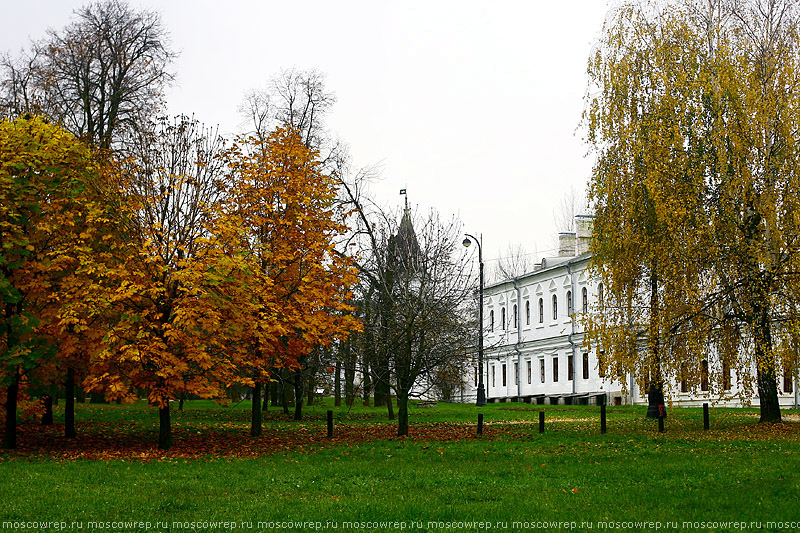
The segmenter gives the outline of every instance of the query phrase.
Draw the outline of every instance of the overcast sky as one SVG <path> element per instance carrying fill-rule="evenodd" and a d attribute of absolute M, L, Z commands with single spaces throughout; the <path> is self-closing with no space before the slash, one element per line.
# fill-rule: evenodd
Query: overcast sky
<path fill-rule="evenodd" d="M 580 127 L 586 81 L 586 63 L 601 29 L 607 7 L 605 0 L 576 0 L 561 2 L 538 0 L 501 1 L 439 0 L 393 2 L 337 0 L 275 1 L 133 0 L 130 5 L 159 11 L 179 57 L 173 67 L 178 81 L 167 93 L 169 112 L 192 114 L 207 125 L 219 124 L 221 132 L 234 135 L 244 127 L 237 110 L 247 91 L 267 86 L 268 80 L 283 68 L 316 69 L 326 74 L 326 86 L 338 99 L 326 125 L 349 146 L 356 166 L 381 165 L 383 178 L 371 188 L 377 203 L 391 208 L 401 205 L 400 188 L 407 188 L 410 205 L 424 213 L 432 208 L 447 216 L 454 214 L 464 222 L 466 232 L 483 235 L 485 259 L 503 256 L 509 246 L 521 245 L 533 256 L 549 255 L 555 233 L 553 210 L 569 190 L 584 191 L 592 166 Z M 6 5 L 0 35 L 0 51 L 17 51 L 32 39 L 43 38 L 48 27 L 60 29 L 68 23 L 73 10 L 85 3 L 79 0 L 29 0 Z"/>

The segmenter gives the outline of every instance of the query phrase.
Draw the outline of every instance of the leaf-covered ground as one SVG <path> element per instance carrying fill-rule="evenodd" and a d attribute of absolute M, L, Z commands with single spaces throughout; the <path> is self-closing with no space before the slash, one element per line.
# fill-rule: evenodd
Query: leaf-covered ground
<path fill-rule="evenodd" d="M 716 409 L 713 414 L 711 431 L 703 431 L 701 410 L 675 409 L 667 420 L 667 431 L 659 435 L 655 421 L 645 419 L 638 408 L 610 409 L 608 415 L 608 437 L 599 437 L 599 411 L 594 407 L 530 406 L 487 406 L 483 411 L 485 417 L 484 434 L 478 437 L 476 423 L 468 420 L 478 412 L 474 406 L 449 406 L 440 404 L 442 408 L 418 409 L 412 414 L 411 437 L 403 438 L 396 437 L 396 422 L 385 421 L 385 412 L 374 408 L 352 411 L 337 411 L 333 438 L 327 438 L 324 409 L 311 410 L 302 422 L 294 422 L 275 411 L 265 414 L 263 436 L 249 437 L 249 412 L 233 407 L 201 406 L 175 413 L 173 423 L 173 447 L 168 451 L 159 450 L 156 445 L 157 426 L 153 411 L 144 406 L 79 405 L 82 420 L 77 425 L 78 438 L 63 439 L 63 423 L 43 427 L 31 421 L 20 425 L 17 450 L 0 452 L 0 460 L 15 458 L 50 458 L 60 460 L 89 459 L 126 459 L 141 460 L 211 458 L 254 458 L 282 452 L 306 453 L 332 446 L 355 446 L 362 443 L 383 440 L 404 440 L 426 443 L 462 441 L 477 439 L 535 441 L 538 437 L 538 411 L 546 411 L 546 437 L 568 440 L 585 437 L 617 439 L 630 435 L 629 445 L 654 439 L 703 443 L 717 442 L 783 439 L 800 442 L 800 424 L 795 413 L 785 413 L 783 424 L 758 424 L 754 412 L 741 409 Z"/>

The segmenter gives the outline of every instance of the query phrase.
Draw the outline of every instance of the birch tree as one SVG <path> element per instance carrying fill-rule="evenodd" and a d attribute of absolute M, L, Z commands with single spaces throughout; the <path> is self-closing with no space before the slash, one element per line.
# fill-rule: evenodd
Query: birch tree
<path fill-rule="evenodd" d="M 780 421 L 776 376 L 796 365 L 797 312 L 798 206 L 798 128 L 797 108 L 800 61 L 798 57 L 798 10 L 794 1 L 760 0 L 732 3 L 713 0 L 654 1 L 625 3 L 609 15 L 602 39 L 589 64 L 590 83 L 586 115 L 589 139 L 598 155 L 591 182 L 591 198 L 596 208 L 593 244 L 595 267 L 606 283 L 605 302 L 592 319 L 593 341 L 606 352 L 600 368 L 634 372 L 642 385 L 649 383 L 660 389 L 667 380 L 684 381 L 696 388 L 706 371 L 710 353 L 719 359 L 712 376 L 718 392 L 729 388 L 729 372 L 735 368 L 743 397 L 758 389 L 762 421 Z"/>

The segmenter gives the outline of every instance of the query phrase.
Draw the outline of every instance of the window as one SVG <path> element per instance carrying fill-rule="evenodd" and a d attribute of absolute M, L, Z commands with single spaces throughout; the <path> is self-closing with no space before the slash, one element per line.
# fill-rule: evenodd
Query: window
<path fill-rule="evenodd" d="M 492 332 L 494 331 L 494 311 L 492 310 L 490 310 L 490 320 L 489 331 Z"/>
<path fill-rule="evenodd" d="M 553 371 L 553 382 L 558 382 L 558 357 L 556 356 L 557 357 L 553 357 L 552 365 Z"/>
<path fill-rule="evenodd" d="M 515 362 L 514 365 L 514 374 L 515 384 L 519 384 L 519 364 Z"/>
<path fill-rule="evenodd" d="M 530 301 L 526 301 L 526 306 L 525 304 L 526 312 L 526 325 L 530 325 Z"/>
<path fill-rule="evenodd" d="M 783 370 L 783 393 L 792 393 L 793 391 L 792 373 L 793 369 L 788 365 L 784 365 Z"/>
<path fill-rule="evenodd" d="M 531 385 L 532 379 L 532 365 L 531 361 L 527 361 L 527 383 Z"/>
<path fill-rule="evenodd" d="M 588 378 L 589 380 L 589 354 L 587 353 L 583 353 L 583 379 L 587 380 Z"/>
<path fill-rule="evenodd" d="M 507 383 L 506 378 L 506 364 L 503 364 L 502 367 L 502 385 L 505 386 L 506 386 Z"/>
<path fill-rule="evenodd" d="M 567 291 L 566 295 L 567 303 L 567 315 L 571 317 L 573 314 L 573 304 L 571 291 Z"/>
<path fill-rule="evenodd" d="M 495 365 L 492 365 L 491 370 L 492 370 L 491 375 L 492 373 L 492 380 L 491 378 L 492 383 L 492 387 L 496 386 L 495 385 Z"/>
<path fill-rule="evenodd" d="M 571 382 L 574 378 L 574 356 L 569 354 L 568 359 L 568 372 L 567 379 Z"/>
<path fill-rule="evenodd" d="M 582 289 L 582 309 L 584 312 L 588 311 L 588 292 L 586 287 L 585 287 L 583 288 Z"/>
<path fill-rule="evenodd" d="M 680 381 L 680 390 L 683 394 L 684 393 L 688 392 L 688 386 L 686 376 L 686 368 L 682 367 L 680 371 L 681 380 Z"/>
<path fill-rule="evenodd" d="M 598 285 L 598 302 L 600 306 L 602 306 L 604 302 L 604 294 L 603 285 L 602 283 Z"/>
<path fill-rule="evenodd" d="M 598 360 L 598 373 L 599 377 L 604 378 L 605 378 L 605 352 L 601 350 L 598 354 L 597 358 Z"/>
<path fill-rule="evenodd" d="M 709 366 L 707 360 L 703 360 L 701 363 L 701 391 L 708 391 L 709 389 L 708 376 L 709 378 Z"/>
<path fill-rule="evenodd" d="M 513 309 L 513 325 L 514 329 L 518 329 L 518 309 L 516 304 L 514 304 Z"/>
<path fill-rule="evenodd" d="M 540 379 L 541 383 L 545 383 L 545 364 L 544 359 L 540 359 Z"/>
<path fill-rule="evenodd" d="M 543 311 L 543 300 L 541 297 L 539 300 L 539 323 L 543 323 L 544 312 Z"/>
<path fill-rule="evenodd" d="M 506 312 L 505 307 L 501 307 L 501 329 L 504 330 L 506 329 Z"/>
<path fill-rule="evenodd" d="M 731 370 L 729 364 L 723 360 L 722 366 L 722 370 L 723 386 L 724 390 L 731 390 Z"/>
<path fill-rule="evenodd" d="M 476 387 L 478 384 L 478 373 L 479 371 L 478 366 L 475 366 L 474 369 L 475 370 L 474 377 L 474 383 Z"/>
<path fill-rule="evenodd" d="M 558 316 L 558 312 L 557 297 L 558 296 L 554 295 L 552 297 L 552 306 L 553 320 L 557 320 Z"/>

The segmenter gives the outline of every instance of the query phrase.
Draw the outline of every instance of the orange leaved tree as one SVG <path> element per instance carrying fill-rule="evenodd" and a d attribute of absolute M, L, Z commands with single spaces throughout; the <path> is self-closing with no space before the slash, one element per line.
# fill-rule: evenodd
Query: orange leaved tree
<path fill-rule="evenodd" d="M 329 345 L 333 339 L 342 338 L 360 327 L 347 302 L 356 277 L 352 262 L 335 251 L 335 241 L 345 230 L 343 213 L 337 209 L 336 199 L 337 189 L 334 179 L 322 173 L 315 152 L 304 145 L 299 132 L 288 127 L 279 127 L 265 140 L 248 139 L 233 147 L 228 154 L 233 174 L 233 192 L 228 210 L 247 235 L 245 254 L 255 268 L 249 275 L 250 295 L 246 307 L 253 317 L 247 322 L 242 345 L 248 352 L 240 370 L 241 382 L 253 387 L 252 435 L 261 435 L 261 386 L 275 370 L 286 368 L 300 371 L 306 359 L 316 347 Z M 295 379 L 297 404 L 302 402 L 301 379 Z"/>
<path fill-rule="evenodd" d="M 83 383 L 89 390 L 102 391 L 111 399 L 134 400 L 137 389 L 147 391 L 150 404 L 159 409 L 160 423 L 158 446 L 165 450 L 172 445 L 169 401 L 186 393 L 206 398 L 220 398 L 232 378 L 237 364 L 233 347 L 237 333 L 241 281 L 249 267 L 231 244 L 240 232 L 220 219 L 218 205 L 225 195 L 223 140 L 191 119 L 182 116 L 173 122 L 163 121 L 146 134 L 139 137 L 134 159 L 122 165 L 119 188 L 125 201 L 127 241 L 119 250 L 117 268 L 108 275 L 115 280 L 115 289 L 107 297 L 115 318 L 105 337 L 103 349 L 92 358 L 89 377 Z"/>

